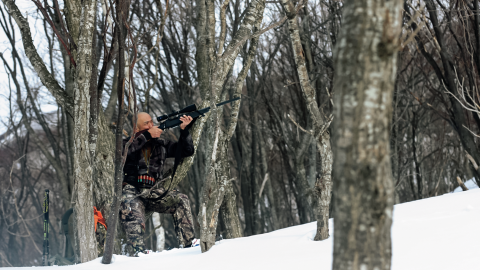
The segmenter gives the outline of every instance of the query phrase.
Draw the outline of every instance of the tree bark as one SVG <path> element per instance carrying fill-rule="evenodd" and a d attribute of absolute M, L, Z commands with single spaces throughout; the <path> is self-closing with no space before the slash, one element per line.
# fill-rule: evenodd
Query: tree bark
<path fill-rule="evenodd" d="M 226 186 L 225 197 L 221 206 L 220 212 L 225 224 L 226 234 L 225 238 L 230 239 L 236 238 L 243 237 L 243 232 L 239 217 L 236 200 L 236 196 L 233 189 L 232 183 L 233 182 L 229 181 Z"/>
<path fill-rule="evenodd" d="M 93 205 L 92 157 L 90 151 L 91 146 L 89 142 L 90 100 L 90 80 L 92 73 L 92 57 L 93 51 L 92 44 L 95 28 L 96 6 L 97 2 L 94 0 L 85 0 L 81 20 L 82 32 L 78 40 L 78 57 L 74 88 L 75 96 L 75 107 L 74 111 L 75 127 L 74 150 L 75 150 L 74 159 L 75 204 L 74 209 L 77 227 L 77 232 L 79 240 L 79 259 L 81 263 L 93 260 L 97 257 L 96 241 L 94 228 Z"/>
<path fill-rule="evenodd" d="M 389 141 L 392 95 L 396 75 L 398 39 L 401 29 L 402 1 L 365 0 L 345 1 L 342 29 L 334 53 L 335 75 L 334 80 L 335 98 L 334 151 L 335 155 L 334 166 L 335 221 L 333 269 L 391 269 L 391 230 L 394 193 L 390 160 Z"/>
<path fill-rule="evenodd" d="M 98 135 L 96 151 L 96 166 L 97 176 L 96 174 L 97 181 L 94 182 L 94 188 L 93 193 L 94 203 L 98 210 L 100 210 L 105 217 L 110 213 L 110 208 L 114 195 L 114 191 L 115 183 L 114 179 L 115 171 L 114 156 L 115 142 L 114 137 L 102 111 L 100 109 L 98 117 Z"/>
<path fill-rule="evenodd" d="M 315 183 L 314 190 L 317 198 L 317 204 L 314 208 L 317 222 L 317 232 L 314 238 L 315 241 L 323 240 L 329 238 L 329 212 L 331 200 L 332 182 L 331 178 L 333 162 L 333 154 L 330 142 L 330 135 L 326 131 L 323 136 L 320 137 L 317 148 L 319 150 L 322 162 L 322 168 L 320 172 L 317 176 L 317 179 Z"/>

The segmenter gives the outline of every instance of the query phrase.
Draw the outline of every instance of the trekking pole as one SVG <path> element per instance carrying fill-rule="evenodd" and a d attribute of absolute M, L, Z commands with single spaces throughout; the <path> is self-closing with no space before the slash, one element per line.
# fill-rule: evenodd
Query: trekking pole
<path fill-rule="evenodd" d="M 43 254 L 43 266 L 48 266 L 49 248 L 49 241 L 48 237 L 49 229 L 49 191 L 47 188 L 45 191 L 43 207 L 44 219 L 44 227 L 43 225 L 44 231 Z"/>

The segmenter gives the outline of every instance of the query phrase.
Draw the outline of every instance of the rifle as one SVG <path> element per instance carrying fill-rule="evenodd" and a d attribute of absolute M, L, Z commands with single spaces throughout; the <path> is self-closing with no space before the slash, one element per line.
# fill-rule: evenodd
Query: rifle
<path fill-rule="evenodd" d="M 181 124 L 180 117 L 184 115 L 185 116 L 190 116 L 194 120 L 205 115 L 210 109 L 210 107 L 205 108 L 200 110 L 199 111 L 194 103 L 178 111 L 173 112 L 169 114 L 164 115 L 157 117 L 157 121 L 163 123 L 160 123 L 159 128 L 163 130 L 176 127 Z M 216 104 L 217 107 L 227 104 L 240 99 L 240 97 L 232 99 Z"/>

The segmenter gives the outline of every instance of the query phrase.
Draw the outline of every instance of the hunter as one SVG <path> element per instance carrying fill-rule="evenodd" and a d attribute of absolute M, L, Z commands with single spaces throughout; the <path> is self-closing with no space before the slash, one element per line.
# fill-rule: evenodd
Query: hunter
<path fill-rule="evenodd" d="M 159 139 L 163 131 L 154 125 L 150 114 L 138 112 L 135 138 L 128 148 L 128 152 L 124 170 L 124 177 L 120 215 L 121 222 L 126 232 L 127 240 L 125 250 L 128 256 L 138 256 L 138 253 L 145 252 L 144 237 L 146 217 L 145 212 L 169 213 L 173 215 L 175 230 L 181 247 L 191 247 L 194 237 L 193 220 L 188 197 L 169 187 L 165 187 L 162 175 L 166 158 L 178 156 L 182 158 L 194 155 L 194 148 L 188 125 L 193 121 L 191 116 L 181 116 L 180 136 L 177 142 Z M 124 147 L 129 138 L 123 141 Z"/>

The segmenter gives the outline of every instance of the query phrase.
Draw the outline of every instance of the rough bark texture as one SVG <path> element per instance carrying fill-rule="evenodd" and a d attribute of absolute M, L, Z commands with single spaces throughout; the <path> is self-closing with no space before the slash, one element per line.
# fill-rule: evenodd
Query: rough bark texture
<path fill-rule="evenodd" d="M 331 174 L 332 176 L 333 156 L 330 141 L 330 136 L 326 131 L 318 141 L 317 149 L 319 150 L 322 163 L 322 170 L 318 173 L 314 188 L 314 191 L 318 199 L 317 204 L 319 205 L 315 205 L 315 212 L 317 223 L 317 232 L 314 238 L 315 241 L 323 240 L 329 238 L 329 228 L 328 224 L 329 216 L 329 210 L 331 201 L 332 183 Z"/>
<path fill-rule="evenodd" d="M 101 210 L 104 216 L 108 216 L 114 193 L 114 154 L 115 144 L 114 137 L 102 111 L 99 111 L 98 120 L 98 135 L 96 155 L 96 161 L 97 177 L 98 181 L 94 182 L 94 189 L 93 191 L 94 203 L 97 209 Z"/>
<path fill-rule="evenodd" d="M 198 216 L 200 227 L 200 237 L 201 241 L 200 244 L 202 252 L 205 252 L 215 245 L 216 232 L 218 220 L 218 214 L 224 198 L 227 184 L 229 180 L 226 176 L 227 174 L 221 170 L 226 169 L 223 164 L 228 158 L 226 154 L 226 148 L 225 141 L 218 143 L 219 137 L 218 139 L 219 134 L 217 132 L 215 139 L 217 142 L 213 143 L 220 149 L 214 149 L 212 156 L 211 165 L 206 181 L 202 190 L 201 207 L 201 212 Z"/>
<path fill-rule="evenodd" d="M 239 219 L 239 216 L 237 207 L 236 198 L 231 181 L 229 181 L 225 188 L 225 195 L 224 199 L 222 203 L 220 212 L 224 221 L 225 225 L 226 233 L 227 233 L 224 237 L 228 239 L 243 237 L 243 229 Z"/>
<path fill-rule="evenodd" d="M 334 80 L 335 98 L 334 144 L 335 216 L 333 269 L 390 269 L 391 261 L 391 242 L 390 233 L 392 221 L 393 201 L 393 185 L 390 160 L 389 141 L 392 95 L 396 72 L 398 40 L 401 27 L 402 1 L 357 0 L 345 2 L 342 29 L 334 52 L 335 74 Z"/>
<path fill-rule="evenodd" d="M 78 45 L 78 57 L 74 88 L 75 96 L 75 107 L 74 112 L 75 126 L 74 151 L 75 149 L 74 160 L 75 205 L 74 209 L 77 227 L 77 233 L 79 240 L 79 261 L 83 263 L 95 259 L 97 255 L 93 213 L 93 189 L 91 157 L 89 139 L 90 101 L 90 79 L 92 72 L 92 55 L 93 51 L 92 44 L 95 28 L 96 4 L 95 0 L 84 1 L 84 7 L 81 18 L 82 33 L 79 38 Z"/>

